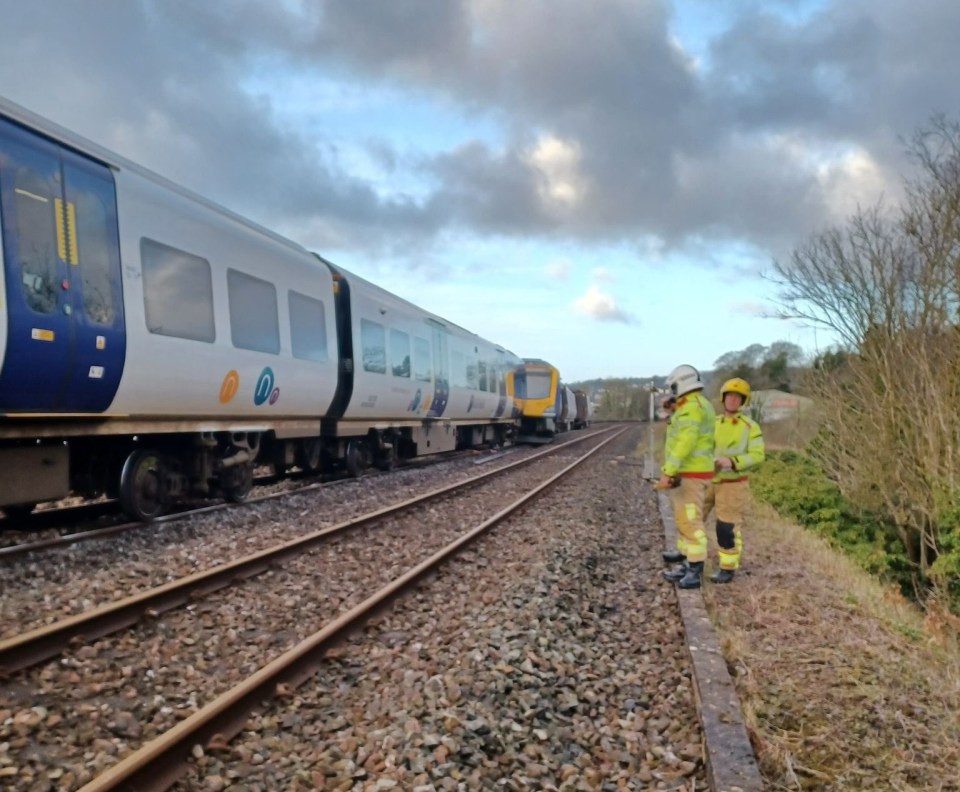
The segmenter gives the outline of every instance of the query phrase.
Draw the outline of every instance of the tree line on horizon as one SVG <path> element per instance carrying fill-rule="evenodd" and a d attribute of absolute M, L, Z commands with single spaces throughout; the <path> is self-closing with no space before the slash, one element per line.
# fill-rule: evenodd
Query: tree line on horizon
<path fill-rule="evenodd" d="M 792 393 L 803 388 L 803 374 L 809 367 L 802 349 L 792 342 L 778 341 L 766 346 L 756 343 L 741 350 L 730 351 L 717 358 L 712 369 L 700 372 L 706 385 L 705 392 L 710 398 L 718 398 L 722 383 L 733 376 L 746 379 L 754 390 L 776 389 Z M 584 390 L 595 403 L 595 420 L 646 420 L 649 416 L 651 387 L 655 392 L 662 392 L 666 387 L 666 374 L 646 377 L 599 378 L 573 383 L 570 387 Z"/>

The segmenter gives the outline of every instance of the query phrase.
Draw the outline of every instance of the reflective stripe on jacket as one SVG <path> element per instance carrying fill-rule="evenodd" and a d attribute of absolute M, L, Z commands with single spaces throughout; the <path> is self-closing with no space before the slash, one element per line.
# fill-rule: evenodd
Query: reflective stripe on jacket
<path fill-rule="evenodd" d="M 716 416 L 713 408 L 709 401 L 698 391 L 678 399 L 675 410 L 668 425 L 665 444 L 664 463 L 662 471 L 666 476 L 691 475 L 710 478 L 714 469 L 714 442 Z"/>
<path fill-rule="evenodd" d="M 742 413 L 735 416 L 720 415 L 716 417 L 715 432 L 715 455 L 717 459 L 725 457 L 731 458 L 735 469 L 718 472 L 714 481 L 726 481 L 742 479 L 748 475 L 747 471 L 763 462 L 765 458 L 765 447 L 760 425 Z"/>

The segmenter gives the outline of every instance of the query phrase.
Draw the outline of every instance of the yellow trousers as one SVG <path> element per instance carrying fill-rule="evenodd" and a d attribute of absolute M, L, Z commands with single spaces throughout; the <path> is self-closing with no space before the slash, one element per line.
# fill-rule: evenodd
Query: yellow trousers
<path fill-rule="evenodd" d="M 677 547 L 690 563 L 705 562 L 707 555 L 707 542 L 704 521 L 705 514 L 704 503 L 707 492 L 712 489 L 712 482 L 707 479 L 681 477 L 681 485 L 668 491 L 678 532 Z"/>
<path fill-rule="evenodd" d="M 750 500 L 749 480 L 744 479 L 739 481 L 715 482 L 705 496 L 704 507 L 705 514 L 709 514 L 710 510 L 714 509 L 716 513 L 716 531 L 718 547 L 719 565 L 721 569 L 734 570 L 739 569 L 742 553 L 742 530 Z"/>

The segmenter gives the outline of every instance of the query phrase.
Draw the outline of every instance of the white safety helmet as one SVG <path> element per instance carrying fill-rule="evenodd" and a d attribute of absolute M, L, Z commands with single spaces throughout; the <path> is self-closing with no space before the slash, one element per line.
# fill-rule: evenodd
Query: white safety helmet
<path fill-rule="evenodd" d="M 667 377 L 667 384 L 671 392 L 675 396 L 680 396 L 696 390 L 702 389 L 703 385 L 699 373 L 694 367 L 685 364 L 675 367 Z"/>

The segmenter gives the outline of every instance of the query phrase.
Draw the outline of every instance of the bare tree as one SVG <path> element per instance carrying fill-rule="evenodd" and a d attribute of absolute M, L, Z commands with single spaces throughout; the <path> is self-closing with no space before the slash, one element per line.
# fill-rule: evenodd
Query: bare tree
<path fill-rule="evenodd" d="M 896 526 L 904 546 L 920 573 L 941 585 L 956 585 L 960 576 L 960 524 L 954 504 L 960 494 L 960 211 L 960 126 L 939 116 L 913 138 L 909 154 L 918 167 L 918 176 L 908 184 L 905 205 L 891 209 L 881 204 L 859 211 L 844 227 L 827 230 L 796 250 L 788 262 L 776 262 L 774 281 L 779 285 L 783 316 L 831 329 L 841 340 L 842 349 L 814 367 L 810 382 L 822 413 L 823 429 L 812 449 L 852 502 L 886 517 Z"/>

